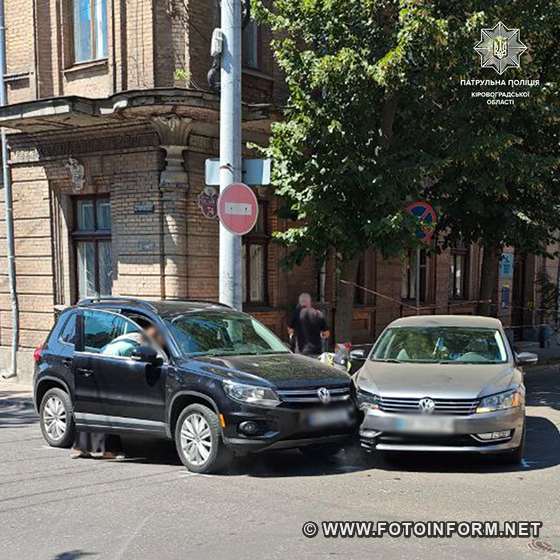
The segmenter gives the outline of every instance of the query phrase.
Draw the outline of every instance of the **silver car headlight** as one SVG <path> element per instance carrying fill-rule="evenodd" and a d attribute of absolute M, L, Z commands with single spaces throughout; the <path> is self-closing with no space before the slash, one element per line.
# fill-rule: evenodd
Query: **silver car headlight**
<path fill-rule="evenodd" d="M 522 405 L 523 397 L 521 390 L 519 388 L 486 397 L 482 399 L 475 413 L 485 413 L 519 407 Z"/>
<path fill-rule="evenodd" d="M 380 397 L 378 395 L 365 391 L 362 389 L 358 388 L 356 392 L 356 398 L 359 409 L 365 412 L 369 409 L 374 410 L 379 410 Z"/>
<path fill-rule="evenodd" d="M 281 402 L 275 391 L 269 388 L 249 385 L 229 381 L 225 381 L 223 385 L 226 395 L 234 400 L 242 403 L 268 407 L 277 407 Z"/>

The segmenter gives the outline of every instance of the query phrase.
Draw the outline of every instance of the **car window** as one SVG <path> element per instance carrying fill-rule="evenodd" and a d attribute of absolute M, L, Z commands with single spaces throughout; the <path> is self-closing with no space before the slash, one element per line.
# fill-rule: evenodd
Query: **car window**
<path fill-rule="evenodd" d="M 74 346 L 75 342 L 76 324 L 76 313 L 72 312 L 66 321 L 62 331 L 59 337 L 60 342 L 73 346 Z"/>
<path fill-rule="evenodd" d="M 84 313 L 84 351 L 111 356 L 120 356 L 129 357 L 137 347 L 147 344 L 148 340 L 142 330 L 131 321 L 122 316 L 112 313 L 107 312 L 86 310 Z"/>
<path fill-rule="evenodd" d="M 376 346 L 371 359 L 381 361 L 385 360 L 402 362 L 421 363 L 467 363 L 474 364 L 505 363 L 507 359 L 506 347 L 502 336 L 498 330 L 485 328 L 449 327 L 396 327 L 389 329 L 384 333 Z"/>

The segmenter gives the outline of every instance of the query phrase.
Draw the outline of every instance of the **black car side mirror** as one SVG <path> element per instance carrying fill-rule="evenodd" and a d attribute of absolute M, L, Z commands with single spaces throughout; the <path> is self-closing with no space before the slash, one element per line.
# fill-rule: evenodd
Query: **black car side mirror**
<path fill-rule="evenodd" d="M 149 346 L 140 346 L 135 348 L 131 356 L 134 360 L 151 365 L 160 365 L 161 361 L 157 351 L 153 347 Z"/>

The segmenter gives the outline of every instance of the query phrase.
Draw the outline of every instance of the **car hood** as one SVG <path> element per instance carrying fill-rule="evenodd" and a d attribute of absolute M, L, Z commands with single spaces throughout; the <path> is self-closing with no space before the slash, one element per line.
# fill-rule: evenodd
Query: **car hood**
<path fill-rule="evenodd" d="M 360 370 L 357 379 L 358 386 L 366 391 L 386 397 L 400 397 L 421 398 L 425 397 L 440 398 L 475 398 L 503 391 L 508 389 L 512 381 L 515 369 L 512 364 L 491 364 L 487 365 L 469 364 L 431 364 L 376 362 L 368 360 Z"/>
<path fill-rule="evenodd" d="M 316 387 L 323 386 L 327 387 L 337 385 L 350 384 L 350 377 L 346 373 L 322 363 L 316 359 L 290 353 L 281 353 L 283 354 L 242 356 L 212 357 L 203 357 L 191 360 L 186 364 L 189 369 L 195 367 L 213 374 L 223 376 L 224 378 L 247 383 L 263 381 L 279 388 L 292 387 Z"/>

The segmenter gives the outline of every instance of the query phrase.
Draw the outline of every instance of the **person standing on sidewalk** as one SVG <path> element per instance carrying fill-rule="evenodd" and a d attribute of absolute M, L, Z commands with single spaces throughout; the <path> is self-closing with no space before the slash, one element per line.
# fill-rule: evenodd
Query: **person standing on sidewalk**
<path fill-rule="evenodd" d="M 323 351 L 323 344 L 327 341 L 330 336 L 326 320 L 323 314 L 320 310 L 313 307 L 311 295 L 307 293 L 302 293 L 299 297 L 299 303 L 288 323 L 288 332 L 291 339 L 295 339 L 295 351 L 301 354 L 311 356 L 319 356 Z"/>

